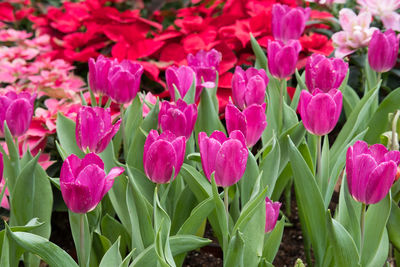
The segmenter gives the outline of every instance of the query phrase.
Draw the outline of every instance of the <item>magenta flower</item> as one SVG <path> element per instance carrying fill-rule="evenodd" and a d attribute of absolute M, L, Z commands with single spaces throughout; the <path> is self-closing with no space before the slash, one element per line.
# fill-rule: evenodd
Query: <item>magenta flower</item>
<path fill-rule="evenodd" d="M 168 183 L 171 179 L 174 171 L 174 179 L 178 175 L 184 160 L 186 144 L 186 140 L 184 136 L 176 137 L 171 131 L 164 131 L 160 136 L 156 130 L 151 130 L 146 139 L 144 146 L 143 163 L 145 172 L 148 178 L 155 183 Z"/>
<path fill-rule="evenodd" d="M 242 112 L 236 107 L 232 103 L 228 103 L 225 110 L 225 116 L 228 133 L 238 130 L 242 132 L 245 137 L 247 147 L 251 147 L 257 143 L 267 125 L 266 116 L 265 112 L 266 104 L 264 103 L 261 105 L 254 104 L 246 108 Z"/>
<path fill-rule="evenodd" d="M 0 96 L 0 132 L 4 134 L 4 121 L 6 121 L 12 135 L 16 137 L 23 135 L 28 129 L 31 123 L 34 107 L 34 102 L 36 98 L 36 94 L 31 95 L 27 92 L 23 92 L 18 94 L 13 91 L 8 91 L 4 96 Z"/>
<path fill-rule="evenodd" d="M 226 137 L 225 134 L 219 131 L 214 131 L 208 138 L 206 132 L 200 132 L 198 136 L 198 140 L 202 164 L 203 170 L 206 177 L 211 181 L 211 174 L 215 172 L 215 181 L 218 186 L 227 187 L 232 185 L 238 182 L 244 174 L 246 167 L 248 155 L 248 149 L 246 148 L 244 136 L 241 131 L 234 131 L 230 133 L 229 138 Z"/>
<path fill-rule="evenodd" d="M 222 58 L 222 54 L 218 51 L 214 49 L 207 52 L 201 49 L 196 55 L 189 54 L 187 57 L 188 66 L 194 70 L 196 77 L 196 102 L 199 98 L 203 87 L 210 88 L 215 87 L 216 77 L 219 70 L 219 64 Z"/>
<path fill-rule="evenodd" d="M 111 169 L 107 176 L 104 170 L 104 164 L 100 157 L 93 153 L 89 153 L 82 160 L 73 154 L 66 158 L 62 166 L 60 176 L 60 187 L 63 198 L 68 208 L 75 213 L 86 213 L 94 209 L 104 196 L 111 188 L 114 182 L 114 178 L 120 175 L 124 172 L 124 168 L 120 167 L 116 167 Z"/>
<path fill-rule="evenodd" d="M 277 222 L 279 216 L 279 212 L 281 205 L 281 203 L 279 202 L 272 202 L 267 196 L 265 200 L 266 206 L 266 217 L 265 232 L 267 233 L 271 232 L 274 228 Z"/>
<path fill-rule="evenodd" d="M 311 9 L 307 8 L 304 9 L 299 7 L 295 8 L 291 8 L 287 5 L 275 4 L 272 7 L 272 32 L 275 40 L 279 40 L 286 43 L 290 40 L 298 40 L 301 36 L 304 30 L 308 19 L 310 15 Z"/>
<path fill-rule="evenodd" d="M 193 82 L 194 77 L 195 79 L 195 74 L 192 68 L 185 66 L 181 66 L 178 68 L 174 66 L 167 68 L 165 75 L 166 75 L 166 79 L 167 87 L 170 93 L 172 102 L 173 101 L 177 101 L 177 96 L 175 96 L 175 90 L 173 85 L 175 85 L 181 97 L 183 98 L 189 90 Z M 198 96 L 199 97 L 197 90 L 196 92 L 196 100 Z"/>
<path fill-rule="evenodd" d="M 400 36 L 396 36 L 395 32 L 390 29 L 383 33 L 377 30 L 373 33 L 368 49 L 368 59 L 370 67 L 377 72 L 387 72 L 395 66 L 399 49 L 399 40 Z"/>
<path fill-rule="evenodd" d="M 95 62 L 94 58 L 90 58 L 88 63 L 89 67 L 88 81 L 91 90 L 95 93 L 105 94 L 108 92 L 109 88 L 108 74 L 111 67 L 112 66 L 119 63 L 115 60 L 117 59 L 112 60 L 101 55 L 100 55 Z"/>
<path fill-rule="evenodd" d="M 347 180 L 349 191 L 355 200 L 367 204 L 375 204 L 384 198 L 389 191 L 395 179 L 397 168 L 400 162 L 400 151 L 388 151 L 382 144 L 375 144 L 368 148 L 367 142 L 362 141 L 358 141 L 353 145 L 348 148 L 346 156 L 346 166 Z"/>
<path fill-rule="evenodd" d="M 159 123 L 161 127 L 162 131 L 171 131 L 174 135 L 179 136 L 184 136 L 187 140 L 190 136 L 194 128 L 197 117 L 197 108 L 195 104 L 191 104 L 189 105 L 180 98 L 176 103 L 164 101 L 159 114 Z"/>
<path fill-rule="evenodd" d="M 308 89 L 311 93 L 317 88 L 326 93 L 333 89 L 338 89 L 342 83 L 347 73 L 348 69 L 348 64 L 341 59 L 337 58 L 328 58 L 320 54 L 312 54 L 307 60 L 305 71 L 305 81 Z"/>
<path fill-rule="evenodd" d="M 79 111 L 76 118 L 76 127 L 75 132 L 77 144 L 82 151 L 86 151 L 87 147 L 91 152 L 100 153 L 105 150 L 113 137 L 118 131 L 122 120 L 118 120 L 114 125 L 112 124 L 110 108 L 104 109 L 105 108 L 96 107 L 82 106 Z"/>
<path fill-rule="evenodd" d="M 326 93 L 321 92 L 318 88 L 313 91 L 311 95 L 307 90 L 303 90 L 300 95 L 299 108 L 300 115 L 302 119 L 304 127 L 310 132 L 315 135 L 322 136 L 327 134 L 332 131 L 336 124 L 338 120 L 341 113 L 342 107 L 342 93 L 336 89 L 333 89 Z"/>
<path fill-rule="evenodd" d="M 252 67 L 244 71 L 241 67 L 237 66 L 235 69 L 235 72 L 232 79 L 232 95 L 234 104 L 243 110 L 244 108 L 253 104 L 260 104 L 264 103 L 265 99 L 266 88 L 268 84 L 269 79 L 266 73 L 263 69 L 258 70 Z"/>
<path fill-rule="evenodd" d="M 123 60 L 121 63 L 112 65 L 108 73 L 109 87 L 107 94 L 116 102 L 121 103 L 128 103 L 134 99 L 139 89 L 140 84 L 141 76 L 144 70 L 142 66 L 129 60 Z"/>
<path fill-rule="evenodd" d="M 299 53 L 301 49 L 301 45 L 299 41 L 295 40 L 290 40 L 286 45 L 279 41 L 270 41 L 268 45 L 268 67 L 271 74 L 275 77 L 279 79 L 284 79 L 290 76 L 294 73 Z"/>

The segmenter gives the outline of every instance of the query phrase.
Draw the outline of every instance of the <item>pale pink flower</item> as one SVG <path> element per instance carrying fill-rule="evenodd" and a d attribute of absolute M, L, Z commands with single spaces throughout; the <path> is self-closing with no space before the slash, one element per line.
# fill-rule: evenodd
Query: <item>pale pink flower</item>
<path fill-rule="evenodd" d="M 150 92 L 148 92 L 145 96 L 144 100 L 150 104 L 155 105 L 157 101 L 157 97 L 155 96 Z M 143 103 L 143 117 L 146 117 L 150 111 L 150 109 L 146 103 Z M 162 102 L 158 103 L 161 104 L 161 103 Z"/>
<path fill-rule="evenodd" d="M 373 27 L 369 27 L 372 20 L 372 15 L 368 12 L 360 12 L 358 16 L 350 9 L 344 7 L 339 13 L 339 20 L 343 30 L 332 35 L 333 45 L 336 47 L 335 56 L 341 58 L 346 56 L 354 52 L 359 48 L 368 46 L 369 42 L 371 39 L 373 33 L 377 28 Z"/>
<path fill-rule="evenodd" d="M 380 17 L 386 29 L 391 29 L 395 31 L 400 31 L 400 15 L 395 11 L 400 8 L 400 0 L 357 0 L 357 2 L 361 7 L 361 11 L 369 11 L 372 15 Z"/>

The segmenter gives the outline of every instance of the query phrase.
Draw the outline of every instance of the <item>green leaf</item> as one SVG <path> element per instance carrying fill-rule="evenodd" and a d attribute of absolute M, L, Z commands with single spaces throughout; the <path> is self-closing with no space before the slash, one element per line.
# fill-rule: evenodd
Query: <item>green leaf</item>
<path fill-rule="evenodd" d="M 208 89 L 204 89 L 201 94 L 200 99 L 200 103 L 198 107 L 198 115 L 195 127 L 196 137 L 199 132 L 206 132 L 208 136 L 216 130 L 222 131 L 222 132 L 226 133 L 225 129 L 220 120 L 217 112 L 216 112 L 210 91 Z"/>
<path fill-rule="evenodd" d="M 169 242 L 170 242 L 171 250 L 173 256 L 177 255 L 202 247 L 211 243 L 211 240 L 195 236 L 189 235 L 176 235 L 170 237 Z M 157 257 L 155 249 L 153 244 L 152 244 L 136 257 L 130 267 L 156 266 L 157 266 Z"/>
<path fill-rule="evenodd" d="M 105 254 L 109 249 L 112 245 L 112 244 L 108 238 L 95 231 L 94 230 L 92 237 L 93 239 L 92 244 L 92 248 L 90 256 L 90 267 L 98 266 Z"/>
<path fill-rule="evenodd" d="M 272 193 L 274 190 L 278 177 L 279 168 L 275 166 L 279 166 L 281 157 L 279 144 L 275 136 L 274 136 L 272 140 L 268 154 L 265 157 L 260 164 L 260 169 L 262 172 L 261 181 L 261 187 L 265 187 L 268 186 L 268 191 L 267 196 L 271 197 Z"/>
<path fill-rule="evenodd" d="M 198 230 L 200 227 L 202 223 L 213 210 L 215 208 L 215 204 L 214 199 L 210 197 L 210 198 L 207 199 L 198 204 L 192 211 L 189 217 L 182 225 L 177 233 L 178 234 L 182 235 L 187 234 L 195 234 Z"/>
<path fill-rule="evenodd" d="M 273 262 L 274 259 L 279 249 L 281 242 L 283 234 L 285 222 L 285 218 L 283 218 L 279 221 L 278 221 L 274 229 L 269 233 L 265 234 L 263 252 L 263 257 L 269 262 Z"/>
<path fill-rule="evenodd" d="M 226 258 L 224 256 L 224 267 L 228 267 L 233 266 L 242 267 L 244 262 L 244 252 L 245 242 L 244 242 L 242 233 L 239 231 L 235 233 L 235 234 L 230 241 L 228 246 Z M 252 266 L 247 262 L 246 261 L 246 266 Z"/>
<path fill-rule="evenodd" d="M 106 237 L 112 242 L 116 242 L 119 237 L 120 239 L 120 251 L 121 255 L 125 255 L 126 249 L 128 245 L 130 242 L 130 240 L 128 232 L 123 225 L 121 225 L 118 221 L 107 214 L 102 218 L 101 225 L 102 234 Z"/>
<path fill-rule="evenodd" d="M 241 205 L 242 206 L 244 206 L 249 200 L 255 183 L 258 176 L 259 176 L 259 172 L 258 165 L 251 151 L 249 151 L 248 156 L 246 168 L 245 172 L 241 179 L 239 180 L 238 184 L 240 189 Z"/>
<path fill-rule="evenodd" d="M 327 243 L 326 236 L 326 224 L 324 204 L 321 193 L 319 190 L 313 175 L 307 164 L 293 142 L 292 142 L 288 136 L 289 142 L 289 156 L 293 172 L 297 205 L 298 203 L 299 213 L 302 213 L 302 218 L 304 219 L 304 223 L 303 227 L 306 229 L 312 243 L 315 257 L 317 264 L 321 264 Z"/>
<path fill-rule="evenodd" d="M 194 194 L 199 201 L 202 201 L 212 196 L 212 189 L 209 181 L 193 167 L 189 165 L 184 163 L 181 169 L 180 174 L 191 189 Z"/>
<path fill-rule="evenodd" d="M 226 213 L 224 204 L 218 192 L 218 189 L 213 175 L 211 175 L 212 177 L 211 179 L 213 196 L 219 225 L 220 227 L 222 236 L 224 241 L 222 245 L 223 251 L 227 251 L 226 250 L 229 244 L 225 243 L 229 238 L 228 239 L 229 234 L 228 225 L 229 222 L 227 218 L 228 215 Z M 224 190 L 228 190 L 228 188 L 224 188 Z"/>
<path fill-rule="evenodd" d="M 40 236 L 29 233 L 21 232 L 12 232 L 10 228 L 6 225 L 7 233 L 18 245 L 22 247 L 29 252 L 37 255 L 43 259 L 47 263 L 51 266 L 58 267 L 79 267 L 75 262 L 66 252 L 56 245 L 50 242 L 44 238 Z"/>
<path fill-rule="evenodd" d="M 395 204 L 397 203 L 393 202 L 392 203 L 391 211 L 389 219 L 387 223 L 387 228 L 389 236 L 390 241 L 395 247 L 398 251 L 400 248 L 400 208 Z"/>
<path fill-rule="evenodd" d="M 186 103 L 190 104 L 195 103 L 196 84 L 196 78 L 194 74 L 193 76 L 193 80 L 191 86 L 187 92 L 183 99 Z"/>
<path fill-rule="evenodd" d="M 346 230 L 340 223 L 333 219 L 332 219 L 329 211 L 327 211 L 327 227 L 329 239 L 331 243 L 334 254 L 333 257 L 334 262 L 334 266 L 359 266 L 359 254 L 356 246 L 354 241 L 350 235 Z"/>
<path fill-rule="evenodd" d="M 359 103 L 360 99 L 355 90 L 349 86 L 346 86 L 342 92 L 343 96 L 343 107 L 347 118 L 349 117 L 353 110 L 357 105 Z"/>
<path fill-rule="evenodd" d="M 193 194 L 191 190 L 188 186 L 184 185 L 186 187 L 180 193 L 178 199 L 176 203 L 170 203 L 173 201 L 168 201 L 167 203 L 171 204 L 173 212 L 171 228 L 171 234 L 176 234 L 185 222 L 191 216 L 191 212 L 195 209 L 197 202 L 195 195 Z M 195 234 L 198 229 L 192 232 L 186 234 Z M 176 178 L 175 181 L 179 181 L 183 184 L 183 179 L 177 180 Z M 208 214 L 203 218 L 203 222 L 207 218 Z"/>
<path fill-rule="evenodd" d="M 103 267 L 116 266 L 120 265 L 122 262 L 122 258 L 119 251 L 120 242 L 120 238 L 119 236 L 116 242 L 115 240 L 115 242 L 106 253 L 102 259 L 100 263 L 99 267 Z"/>
<path fill-rule="evenodd" d="M 80 150 L 76 143 L 75 130 L 76 127 L 74 122 L 66 117 L 61 113 L 59 112 L 57 115 L 57 119 L 56 123 L 57 127 L 56 132 L 57 130 L 57 136 L 62 148 L 66 153 L 68 156 L 72 154 L 73 154 L 77 155 L 80 159 L 84 157 L 84 153 Z"/>
<path fill-rule="evenodd" d="M 266 70 L 267 68 L 267 58 L 264 52 L 256 40 L 250 32 L 250 38 L 252 49 L 256 57 L 256 59 L 255 68 L 259 69 L 261 68 Z"/>
<path fill-rule="evenodd" d="M 136 96 L 132 102 L 127 109 L 124 116 L 125 130 L 125 134 L 127 141 L 128 142 L 127 147 L 129 147 L 137 131 L 143 120 L 142 103 L 140 100 L 139 96 Z"/>
<path fill-rule="evenodd" d="M 121 263 L 119 267 L 128 267 L 134 252 L 134 250 L 132 250 L 125 258 L 122 263 Z"/>

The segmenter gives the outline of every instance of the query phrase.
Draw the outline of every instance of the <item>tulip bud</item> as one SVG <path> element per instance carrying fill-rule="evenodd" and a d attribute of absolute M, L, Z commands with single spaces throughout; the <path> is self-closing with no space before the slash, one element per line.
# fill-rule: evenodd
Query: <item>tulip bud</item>
<path fill-rule="evenodd" d="M 108 75 L 109 84 L 108 95 L 115 101 L 121 104 L 128 103 L 134 99 L 139 89 L 141 76 L 143 72 L 143 67 L 139 64 L 133 62 L 129 60 L 123 60 L 121 63 L 111 66 Z"/>
<path fill-rule="evenodd" d="M 115 64 L 119 64 L 115 59 L 114 61 L 101 55 L 96 59 L 96 61 L 92 58 L 89 59 L 89 69 L 88 80 L 90 88 L 94 93 L 107 94 L 109 87 L 108 75 L 110 68 Z"/>
<path fill-rule="evenodd" d="M 238 182 L 244 174 L 246 167 L 248 155 L 248 149 L 246 148 L 244 136 L 240 131 L 232 131 L 228 139 L 225 134 L 219 131 L 214 131 L 208 138 L 206 132 L 200 132 L 198 136 L 198 140 L 202 164 L 203 170 L 206 177 L 211 181 L 211 174 L 215 172 L 215 181 L 218 186 L 227 187 L 232 185 Z"/>
<path fill-rule="evenodd" d="M 121 121 L 120 119 L 116 124 L 112 125 L 110 108 L 104 109 L 105 108 L 96 107 L 82 106 L 79 111 L 76 118 L 76 128 L 75 132 L 77 144 L 80 149 L 85 152 L 87 148 L 92 152 L 96 153 L 100 153 L 105 150 L 113 137 L 118 131 L 120 127 Z"/>
<path fill-rule="evenodd" d="M 326 93 L 333 89 L 338 89 L 342 83 L 347 73 L 348 69 L 348 64 L 341 59 L 337 58 L 327 58 L 320 54 L 312 54 L 307 60 L 305 71 L 305 81 L 308 89 L 311 93 L 317 88 Z"/>
<path fill-rule="evenodd" d="M 184 160 L 186 144 L 186 140 L 184 136 L 176 137 L 171 131 L 164 131 L 160 136 L 156 130 L 151 130 L 146 139 L 144 146 L 143 163 L 145 172 L 148 178 L 155 183 L 166 183 L 170 182 L 171 178 L 176 178 L 180 170 Z M 174 173 L 174 177 L 172 177 L 173 171 Z"/>
<path fill-rule="evenodd" d="M 225 110 L 225 116 L 228 133 L 238 130 L 242 132 L 245 137 L 247 147 L 251 147 L 257 143 L 267 125 L 266 116 L 265 112 L 266 104 L 264 103 L 261 105 L 254 104 L 246 108 L 242 112 L 231 103 L 228 103 Z"/>
<path fill-rule="evenodd" d="M 375 144 L 368 148 L 367 142 L 362 141 L 358 141 L 353 145 L 348 148 L 346 156 L 346 166 L 347 180 L 349 192 L 355 200 L 367 204 L 375 204 L 382 200 L 388 193 L 395 179 L 397 168 L 400 162 L 400 151 L 388 151 L 382 144 Z"/>
<path fill-rule="evenodd" d="M 195 79 L 195 74 L 192 68 L 185 66 L 181 66 L 178 68 L 174 66 L 167 68 L 165 75 L 166 75 L 166 79 L 167 87 L 170 93 L 172 102 L 173 101 L 178 101 L 177 96 L 175 96 L 175 91 L 174 84 L 181 97 L 183 98 L 189 90 L 193 82 L 194 77 Z M 198 94 L 196 90 L 196 95 Z"/>
<path fill-rule="evenodd" d="M 178 99 L 177 104 L 165 101 L 164 101 L 159 114 L 159 123 L 161 127 L 162 131 L 170 131 L 176 136 L 184 136 L 187 140 L 192 133 L 197 117 L 197 108 L 195 104 L 191 104 L 189 105 L 181 99 Z"/>
<path fill-rule="evenodd" d="M 290 76 L 294 73 L 296 66 L 298 58 L 299 53 L 301 49 L 301 45 L 300 45 L 299 41 L 290 40 L 286 45 L 279 41 L 270 41 L 268 45 L 268 67 L 271 74 L 275 77 L 279 79 L 284 79 Z"/>
<path fill-rule="evenodd" d="M 327 134 L 332 131 L 336 124 L 338 120 L 341 113 L 342 107 L 342 96 L 341 92 L 336 89 L 333 89 L 326 93 L 321 92 L 317 87 L 312 94 L 305 90 L 302 91 L 300 95 L 299 108 L 300 115 L 302 119 L 304 127 L 310 132 L 315 135 L 322 136 Z"/>
<path fill-rule="evenodd" d="M 23 92 L 18 94 L 12 91 L 8 91 L 4 96 L 0 96 L 0 132 L 4 134 L 4 121 L 6 121 L 11 133 L 13 137 L 17 137 L 23 135 L 28 129 L 30 125 L 32 119 L 34 107 L 34 102 L 36 98 L 36 94 L 31 96 L 28 92 Z"/>
<path fill-rule="evenodd" d="M 272 7 L 272 32 L 275 40 L 279 40 L 286 43 L 290 40 L 298 40 L 302 34 L 304 30 L 311 11 L 309 7 L 305 9 L 299 7 L 295 8 L 291 8 L 287 5 L 275 4 Z"/>
<path fill-rule="evenodd" d="M 104 164 L 100 157 L 93 153 L 89 153 L 82 160 L 73 154 L 66 158 L 62 166 L 60 176 L 60 187 L 63 198 L 68 208 L 75 213 L 86 213 L 92 211 L 111 188 L 114 182 L 114 178 L 120 175 L 124 172 L 124 168 L 120 167 L 116 167 L 111 169 L 107 176 L 104 170 Z"/>
<path fill-rule="evenodd" d="M 368 61 L 370 66 L 374 71 L 379 72 L 387 72 L 395 66 L 399 49 L 399 36 L 397 36 L 393 30 L 390 29 L 383 33 L 378 30 L 373 33 L 370 43 L 368 47 Z"/>
<path fill-rule="evenodd" d="M 281 205 L 281 203 L 279 202 L 272 202 L 267 196 L 265 200 L 266 206 L 266 217 L 265 232 L 267 233 L 271 232 L 274 228 L 277 222 L 279 216 L 279 212 Z"/>
<path fill-rule="evenodd" d="M 238 65 L 235 69 L 235 72 L 232 79 L 232 96 L 234 104 L 242 110 L 247 106 L 254 104 L 260 104 L 264 103 L 265 99 L 266 88 L 268 84 L 269 80 L 265 70 L 262 69 L 258 70 L 254 68 L 250 68 L 245 71 L 240 67 Z"/>

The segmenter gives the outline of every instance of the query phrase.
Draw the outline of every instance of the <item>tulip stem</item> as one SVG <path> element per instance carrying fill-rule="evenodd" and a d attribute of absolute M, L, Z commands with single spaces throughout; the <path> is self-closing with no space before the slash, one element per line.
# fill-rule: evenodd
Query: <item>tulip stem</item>
<path fill-rule="evenodd" d="M 284 90 L 285 82 L 284 80 L 281 80 L 280 93 L 279 113 L 278 124 L 279 128 L 278 129 L 280 133 L 283 129 L 283 94 Z"/>
<path fill-rule="evenodd" d="M 226 215 L 228 230 L 229 232 L 229 204 L 228 193 L 229 187 L 224 187 L 224 203 Z M 227 249 L 228 245 L 227 235 L 226 237 L 224 234 L 223 239 L 223 243 L 224 247 L 223 250 L 225 251 Z"/>
<path fill-rule="evenodd" d="M 125 128 L 124 111 L 124 107 L 122 103 L 120 107 L 121 126 L 121 127 L 123 143 L 123 150 L 125 161 L 126 159 L 125 155 L 126 156 L 128 152 L 127 149 L 127 141 L 125 132 Z"/>
<path fill-rule="evenodd" d="M 317 182 L 321 187 L 322 183 L 322 171 L 321 160 L 322 142 L 322 136 L 318 136 L 317 149 L 317 157 L 316 176 L 318 180 Z"/>
<path fill-rule="evenodd" d="M 101 107 L 102 107 L 102 102 L 103 94 L 100 94 L 99 97 L 99 101 L 98 106 Z"/>
<path fill-rule="evenodd" d="M 80 256 L 81 264 L 80 264 L 82 267 L 86 265 L 85 260 L 85 244 L 84 229 L 85 213 L 81 213 L 80 216 Z"/>
<path fill-rule="evenodd" d="M 365 222 L 366 205 L 365 203 L 362 203 L 361 210 L 360 222 L 361 236 L 360 254 L 360 259 L 361 257 L 362 250 L 363 248 L 364 238 Z"/>
<path fill-rule="evenodd" d="M 393 118 L 392 125 L 392 136 L 391 145 L 390 149 L 393 150 L 399 150 L 399 145 L 397 135 L 397 124 L 400 114 L 400 110 L 397 110 Z"/>

